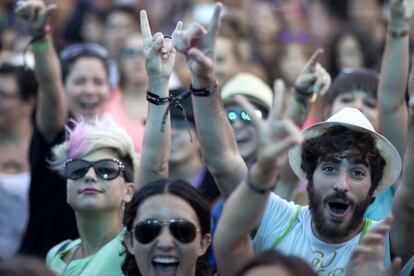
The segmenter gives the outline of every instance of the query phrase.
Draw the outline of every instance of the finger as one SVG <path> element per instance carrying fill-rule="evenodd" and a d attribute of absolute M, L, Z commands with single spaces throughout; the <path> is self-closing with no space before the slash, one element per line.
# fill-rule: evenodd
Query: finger
<path fill-rule="evenodd" d="M 331 85 L 332 81 L 330 74 L 323 68 L 324 72 L 324 79 L 322 87 L 320 89 L 319 94 L 322 96 L 324 96 L 329 89 Z"/>
<path fill-rule="evenodd" d="M 183 34 L 184 38 L 186 41 L 190 41 L 194 39 L 198 38 L 204 35 L 206 32 L 205 28 L 201 25 L 195 22 L 190 25 L 187 30 L 185 30 Z"/>
<path fill-rule="evenodd" d="M 324 50 L 322 48 L 318 48 L 312 55 L 306 63 L 304 67 L 304 70 L 313 70 L 313 69 L 316 65 L 318 61 L 318 57 L 322 54 Z"/>
<path fill-rule="evenodd" d="M 391 268 L 390 275 L 394 275 L 394 274 L 399 272 L 400 270 L 401 272 L 402 266 L 402 258 L 400 257 L 395 257 L 392 262 Z"/>
<path fill-rule="evenodd" d="M 158 55 L 158 53 L 165 54 L 166 52 L 165 45 L 165 41 L 163 36 L 162 33 L 158 32 L 153 36 L 152 41 L 152 43 L 148 56 L 151 57 Z"/>
<path fill-rule="evenodd" d="M 273 84 L 274 92 L 273 104 L 268 116 L 269 120 L 277 119 L 281 118 L 281 117 L 283 113 L 283 108 L 286 98 L 286 91 L 285 84 L 282 79 L 276 79 Z"/>
<path fill-rule="evenodd" d="M 219 28 L 221 20 L 221 14 L 223 6 L 222 3 L 219 2 L 215 4 L 213 15 L 209 23 L 208 33 L 211 34 L 216 34 Z"/>
<path fill-rule="evenodd" d="M 195 48 L 191 48 L 188 52 L 188 58 L 192 59 L 196 62 L 197 62 L 200 67 L 205 68 L 211 68 L 212 66 L 212 60 L 204 55 L 199 49 Z"/>
<path fill-rule="evenodd" d="M 41 14 L 47 16 L 53 11 L 56 9 L 57 9 L 57 5 L 55 4 L 49 4 L 46 8 L 44 12 Z"/>
<path fill-rule="evenodd" d="M 38 6 L 36 7 L 34 7 L 29 18 L 30 21 L 36 21 L 40 12 L 40 7 Z"/>
<path fill-rule="evenodd" d="M 253 126 L 258 127 L 263 121 L 256 115 L 255 110 L 256 108 L 249 102 L 245 96 L 240 95 L 236 95 L 234 98 L 235 102 L 243 108 L 250 118 L 250 120 Z"/>
<path fill-rule="evenodd" d="M 275 158 L 285 152 L 291 147 L 297 143 L 296 140 L 295 140 L 291 138 L 286 138 L 288 139 L 284 139 L 277 143 L 271 146 L 267 151 L 269 155 L 275 157 Z"/>
<path fill-rule="evenodd" d="M 289 137 L 291 137 L 293 139 L 299 144 L 303 142 L 303 135 L 299 128 L 294 124 L 292 120 L 288 119 L 286 119 L 282 121 L 283 126 L 285 130 L 289 135 Z"/>
<path fill-rule="evenodd" d="M 365 236 L 361 242 L 361 244 L 365 244 L 367 246 L 373 246 L 382 244 L 385 242 L 384 239 L 384 235 L 379 233 L 370 233 Z"/>
<path fill-rule="evenodd" d="M 152 37 L 150 26 L 148 20 L 147 14 L 145 10 L 141 10 L 140 13 L 140 18 L 141 32 L 144 40 Z"/>
<path fill-rule="evenodd" d="M 173 53 L 172 50 L 174 50 L 173 43 L 172 45 L 172 40 L 167 38 L 164 38 L 164 42 L 166 53 L 163 53 L 163 58 L 168 59 L 169 56 Z"/>

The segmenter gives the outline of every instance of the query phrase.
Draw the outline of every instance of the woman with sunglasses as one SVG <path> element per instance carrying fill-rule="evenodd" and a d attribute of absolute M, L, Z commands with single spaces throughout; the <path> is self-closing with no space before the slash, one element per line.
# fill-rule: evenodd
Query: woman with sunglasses
<path fill-rule="evenodd" d="M 51 148 L 64 140 L 65 126 L 69 118 L 82 117 L 89 120 L 104 113 L 106 104 L 111 94 L 111 88 L 114 84 L 114 68 L 109 61 L 106 49 L 97 44 L 77 44 L 69 46 L 62 51 L 60 57 L 61 64 L 54 48 L 51 33 L 51 28 L 48 18 L 50 13 L 57 7 L 53 4 L 46 5 L 43 0 L 17 1 L 16 8 L 16 15 L 27 23 L 27 28 L 32 37 L 29 47 L 35 58 L 35 71 L 39 87 L 34 134 L 31 141 L 30 158 L 31 171 L 30 198 L 30 215 L 27 229 L 19 252 L 33 254 L 43 257 L 52 246 L 66 239 L 72 239 L 78 236 L 74 214 L 72 210 L 66 203 L 65 179 L 50 169 L 46 159 L 50 156 Z M 143 127 L 129 130 L 141 138 L 135 144 L 137 150 L 141 149 Z"/>
<path fill-rule="evenodd" d="M 137 167 L 137 161 L 132 142 L 126 132 L 111 119 L 105 116 L 95 120 L 74 122 L 74 128 L 68 132 L 68 140 L 54 147 L 51 163 L 52 167 L 66 178 L 67 184 L 67 201 L 75 213 L 77 226 L 80 238 L 73 240 L 66 240 L 56 245 L 48 252 L 46 261 L 49 268 L 59 275 L 121 275 L 120 266 L 123 259 L 120 255 L 122 248 L 121 242 L 123 234 L 122 222 L 124 205 L 131 200 L 134 192 L 134 171 Z"/>
<path fill-rule="evenodd" d="M 174 275 L 197 276 L 208 275 L 208 269 L 205 259 L 205 254 L 210 244 L 211 239 L 210 228 L 210 214 L 207 202 L 202 198 L 197 190 L 184 181 L 167 179 L 161 179 L 148 184 L 139 190 L 125 208 L 124 224 L 126 228 L 124 245 L 126 249 L 126 256 L 121 270 L 127 275 Z"/>

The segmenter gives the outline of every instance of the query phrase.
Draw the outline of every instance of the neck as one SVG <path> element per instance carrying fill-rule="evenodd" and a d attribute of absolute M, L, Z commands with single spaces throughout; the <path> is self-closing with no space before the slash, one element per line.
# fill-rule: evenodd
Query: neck
<path fill-rule="evenodd" d="M 169 177 L 173 179 L 181 179 L 186 181 L 191 184 L 203 168 L 203 165 L 200 159 L 197 157 L 198 158 L 193 158 L 185 161 L 185 163 L 169 163 Z"/>
<path fill-rule="evenodd" d="M 360 224 L 347 234 L 346 235 L 342 235 L 334 236 L 336 235 L 327 236 L 320 233 L 319 232 L 317 228 L 313 219 L 311 224 L 313 233 L 316 237 L 322 241 L 329 243 L 336 244 L 347 242 L 353 238 L 361 232 L 364 226 L 364 220 L 361 221 Z"/>
<path fill-rule="evenodd" d="M 82 255 L 84 257 L 92 255 L 102 248 L 107 242 L 111 240 L 119 234 L 122 229 L 122 217 L 118 211 L 117 214 L 110 214 L 106 213 L 97 215 L 96 213 L 89 215 L 82 215 L 76 212 L 76 217 L 77 225 L 81 241 L 81 245 Z"/>

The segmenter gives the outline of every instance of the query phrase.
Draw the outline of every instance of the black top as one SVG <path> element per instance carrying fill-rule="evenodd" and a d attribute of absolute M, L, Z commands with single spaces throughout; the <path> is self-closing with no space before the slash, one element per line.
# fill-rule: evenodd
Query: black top
<path fill-rule="evenodd" d="M 40 256 L 43 258 L 51 247 L 67 239 L 77 239 L 78 235 L 74 213 L 70 206 L 66 202 L 66 180 L 57 173 L 51 170 L 47 161 L 50 159 L 52 147 L 64 141 L 64 129 L 52 143 L 48 143 L 38 129 L 35 127 L 31 141 L 30 150 L 31 182 L 29 192 L 30 207 L 29 212 L 29 222 L 20 249 L 20 253 Z"/>

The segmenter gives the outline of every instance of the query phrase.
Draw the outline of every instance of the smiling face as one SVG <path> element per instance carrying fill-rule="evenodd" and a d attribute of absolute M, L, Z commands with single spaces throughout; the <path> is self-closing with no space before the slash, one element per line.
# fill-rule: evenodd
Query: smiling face
<path fill-rule="evenodd" d="M 89 118 L 97 115 L 101 115 L 104 111 L 106 103 L 110 95 L 110 89 L 108 81 L 108 76 L 103 63 L 100 59 L 93 57 L 81 57 L 74 62 L 68 75 L 65 82 L 65 86 L 68 96 L 68 102 L 70 111 L 75 115 L 80 115 Z"/>
<path fill-rule="evenodd" d="M 195 271 L 197 259 L 205 253 L 210 243 L 210 234 L 202 235 L 200 231 L 197 232 L 194 240 L 188 243 L 183 243 L 174 238 L 169 229 L 168 225 L 163 225 L 158 236 L 148 243 L 144 244 L 138 241 L 133 237 L 132 245 L 129 250 L 135 257 L 136 263 L 142 275 L 173 275 L 182 276 L 195 275 Z M 134 222 L 134 226 L 139 222 L 146 219 L 157 219 L 161 221 L 167 221 L 171 219 L 183 219 L 194 224 L 197 229 L 201 228 L 196 213 L 188 203 L 179 197 L 169 194 L 162 194 L 153 196 L 145 200 L 139 208 Z"/>
<path fill-rule="evenodd" d="M 360 229 L 363 222 L 363 215 L 367 207 L 371 202 L 371 197 L 368 193 L 371 185 L 371 173 L 369 165 L 365 161 L 357 159 L 351 159 L 346 152 L 343 156 L 335 157 L 328 157 L 319 161 L 313 175 L 312 184 L 308 187 L 310 200 L 310 206 L 312 213 L 312 226 L 315 234 L 324 241 L 333 242 L 342 242 L 347 240 L 357 234 Z"/>
<path fill-rule="evenodd" d="M 122 173 L 119 174 L 115 179 L 109 180 L 102 179 L 102 177 L 99 177 L 92 166 L 83 177 L 75 180 L 67 179 L 67 202 L 76 212 L 83 213 L 101 213 L 104 211 L 119 211 L 123 202 L 129 202 L 132 197 L 134 187 L 133 183 L 126 183 Z M 118 156 L 112 151 L 108 149 L 99 149 L 81 157 L 83 159 L 91 162 L 104 159 L 118 159 Z"/>

